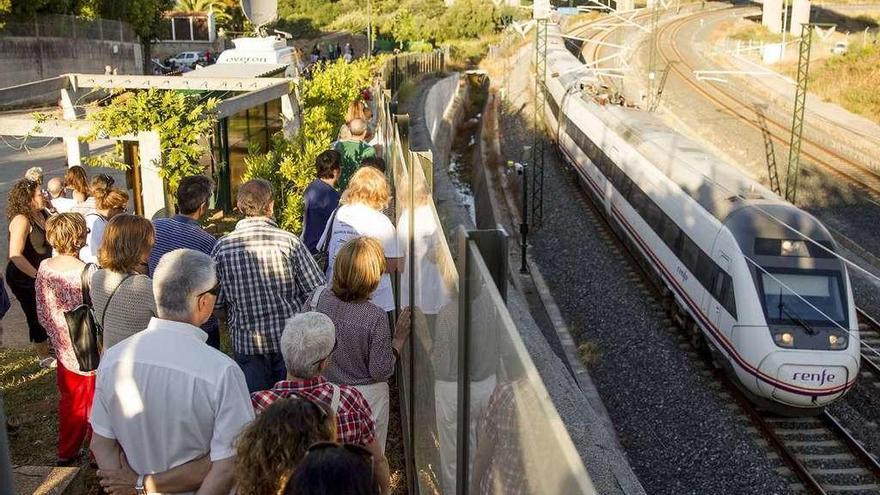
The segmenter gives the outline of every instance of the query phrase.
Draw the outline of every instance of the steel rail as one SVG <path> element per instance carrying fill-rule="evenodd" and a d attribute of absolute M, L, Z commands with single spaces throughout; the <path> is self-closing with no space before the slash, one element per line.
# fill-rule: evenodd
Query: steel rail
<path fill-rule="evenodd" d="M 687 64 L 675 41 L 675 37 L 682 28 L 700 15 L 700 13 L 675 20 L 662 26 L 659 31 L 658 52 L 668 62 L 676 59 L 678 63 L 671 65 L 671 69 L 686 83 L 707 99 L 757 130 L 762 131 L 760 124 L 754 120 L 751 115 L 741 110 L 748 107 L 744 102 L 720 88 L 712 86 L 714 91 L 708 90 L 706 84 L 700 84 L 693 75 L 694 67 Z M 814 149 L 804 149 L 800 152 L 816 165 L 836 175 L 867 190 L 876 200 L 880 200 L 880 187 L 870 184 L 872 180 L 880 183 L 880 174 L 873 170 L 805 136 L 804 144 Z M 790 130 L 789 126 L 765 115 L 765 121 L 778 129 L 775 133 L 768 129 L 770 136 L 776 141 L 787 147 Z M 817 151 L 833 157 L 857 172 L 861 172 L 861 176 L 845 170 L 818 156 Z M 668 48 L 663 45 L 664 38 L 668 43 Z"/>
<path fill-rule="evenodd" d="M 880 462 L 870 453 L 853 437 L 849 431 L 845 429 L 839 421 L 830 413 L 826 409 L 819 417 L 834 433 L 846 443 L 852 453 L 880 480 Z"/>
<path fill-rule="evenodd" d="M 879 334 L 880 334 L 880 323 L 869 315 L 863 310 L 857 307 L 856 310 L 859 323 L 867 326 L 871 330 Z M 879 380 L 880 378 L 880 366 L 872 360 L 870 359 L 870 355 L 863 351 L 861 352 L 862 364 L 868 368 Z M 865 344 L 859 344 L 865 347 L 870 347 Z"/>

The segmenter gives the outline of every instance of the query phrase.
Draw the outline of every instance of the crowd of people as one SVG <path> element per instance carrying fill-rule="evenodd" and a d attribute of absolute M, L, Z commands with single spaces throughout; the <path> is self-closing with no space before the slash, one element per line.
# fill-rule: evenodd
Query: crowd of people
<path fill-rule="evenodd" d="M 390 191 L 384 163 L 366 141 L 371 132 L 362 114 L 350 119 L 344 137 L 316 159 L 316 177 L 305 193 L 304 232 L 298 237 L 275 224 L 272 185 L 257 178 L 239 185 L 235 205 L 243 218 L 219 240 L 200 227 L 215 189 L 212 180 L 202 175 L 183 178 L 176 190 L 176 215 L 151 221 L 127 212 L 128 194 L 103 173 L 89 178 L 83 167 L 70 166 L 64 176 L 45 179 L 37 169 L 14 184 L 8 196 L 9 256 L 6 278 L 27 319 L 29 337 L 41 367 L 56 369 L 58 392 L 58 465 L 82 463 L 86 441 L 106 493 L 228 493 L 234 486 L 239 494 L 375 494 L 389 491 L 389 471 L 385 453 L 390 405 L 388 384 L 410 329 L 408 309 L 396 319 L 389 275 L 401 269 L 402 252 L 388 211 Z M 97 369 L 85 365 L 82 357 L 90 343 L 73 330 L 73 314 L 85 304 L 99 333 Z M 225 322 L 231 356 L 221 351 L 221 324 Z"/>

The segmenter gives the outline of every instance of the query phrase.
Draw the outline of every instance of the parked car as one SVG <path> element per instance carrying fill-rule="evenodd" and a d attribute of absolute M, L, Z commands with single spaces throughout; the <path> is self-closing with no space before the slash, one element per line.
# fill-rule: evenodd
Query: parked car
<path fill-rule="evenodd" d="M 832 49 L 832 53 L 840 55 L 846 54 L 848 50 L 848 46 L 846 42 L 842 41 L 837 41 Z"/>
<path fill-rule="evenodd" d="M 186 66 L 192 68 L 195 64 L 199 62 L 200 58 L 200 53 L 196 51 L 188 51 L 186 52 L 182 52 L 168 59 L 169 63 L 173 62 L 177 66 Z"/>

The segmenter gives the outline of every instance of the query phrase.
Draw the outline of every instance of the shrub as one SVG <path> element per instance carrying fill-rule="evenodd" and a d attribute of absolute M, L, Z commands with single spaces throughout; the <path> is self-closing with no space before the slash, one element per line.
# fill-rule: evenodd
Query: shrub
<path fill-rule="evenodd" d="M 369 60 L 359 59 L 352 63 L 346 63 L 342 60 L 322 65 L 314 74 L 312 80 L 301 80 L 299 90 L 303 119 L 302 125 L 296 136 L 289 140 L 279 134 L 273 137 L 270 150 L 266 153 L 259 153 L 257 148 L 251 149 L 246 161 L 247 168 L 243 180 L 259 177 L 272 182 L 276 193 L 276 209 L 279 213 L 278 221 L 281 227 L 297 233 L 302 229 L 303 197 L 304 190 L 315 177 L 314 161 L 318 154 L 327 149 L 336 138 L 339 129 L 344 123 L 344 115 L 349 105 L 370 83 L 371 66 Z"/>

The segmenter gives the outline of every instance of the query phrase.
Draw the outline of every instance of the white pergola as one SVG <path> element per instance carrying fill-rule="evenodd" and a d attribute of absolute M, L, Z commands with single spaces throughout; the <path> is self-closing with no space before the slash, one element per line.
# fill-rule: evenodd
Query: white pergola
<path fill-rule="evenodd" d="M 88 144 L 80 140 L 92 131 L 92 125 L 83 109 L 75 105 L 75 96 L 80 90 L 111 89 L 142 90 L 146 89 L 216 91 L 233 92 L 234 96 L 221 100 L 215 112 L 219 119 L 229 117 L 247 109 L 275 100 L 280 100 L 283 130 L 287 136 L 293 135 L 299 127 L 300 113 L 292 88 L 292 79 L 284 78 L 236 77 L 189 77 L 134 75 L 65 74 L 58 77 L 0 89 L 0 108 L 8 108 L 22 102 L 31 101 L 38 95 L 51 98 L 53 93 L 58 94 L 56 101 L 62 112 L 62 119 L 51 119 L 41 122 L 28 113 L 0 114 L 0 136 L 61 138 L 65 143 L 68 165 L 81 165 L 83 157 L 89 154 Z M 143 131 L 134 135 L 113 137 L 117 140 L 138 142 L 144 214 L 148 219 L 165 207 L 163 182 L 158 172 L 161 159 L 161 148 L 158 133 L 151 131 Z"/>

